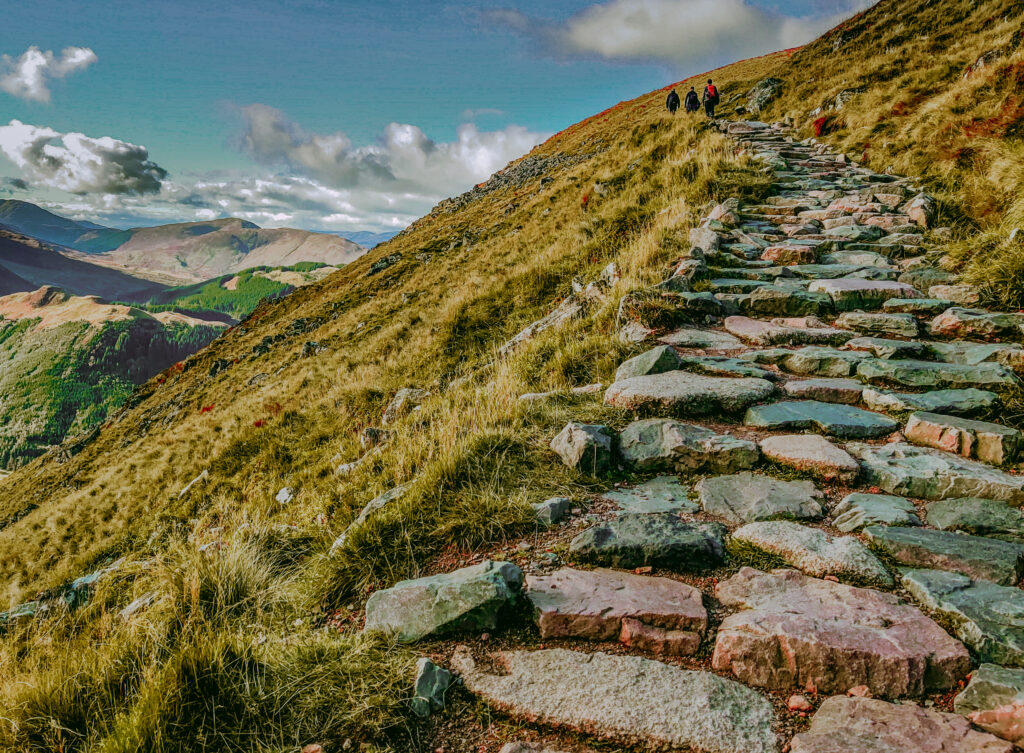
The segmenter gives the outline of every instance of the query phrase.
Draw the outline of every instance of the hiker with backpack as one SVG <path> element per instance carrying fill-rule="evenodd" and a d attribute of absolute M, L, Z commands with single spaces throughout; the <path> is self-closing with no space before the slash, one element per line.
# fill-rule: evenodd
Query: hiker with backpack
<path fill-rule="evenodd" d="M 674 115 L 680 105 L 680 98 L 674 88 L 668 95 L 666 102 L 666 106 L 669 112 Z"/>
<path fill-rule="evenodd" d="M 684 103 L 684 108 L 687 113 L 692 113 L 697 111 L 700 106 L 699 98 L 695 91 L 694 87 L 690 87 L 689 91 L 686 95 Z"/>
<path fill-rule="evenodd" d="M 718 90 L 710 78 L 707 85 L 704 90 L 703 99 L 706 114 L 710 119 L 715 119 L 715 107 L 718 105 L 720 97 Z"/>

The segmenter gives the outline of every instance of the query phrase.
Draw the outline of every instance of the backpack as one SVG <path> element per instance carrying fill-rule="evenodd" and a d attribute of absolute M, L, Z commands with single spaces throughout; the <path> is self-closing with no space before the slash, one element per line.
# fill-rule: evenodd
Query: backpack
<path fill-rule="evenodd" d="M 717 101 L 718 95 L 717 88 L 713 85 L 709 84 L 707 88 L 708 96 L 713 100 Z"/>

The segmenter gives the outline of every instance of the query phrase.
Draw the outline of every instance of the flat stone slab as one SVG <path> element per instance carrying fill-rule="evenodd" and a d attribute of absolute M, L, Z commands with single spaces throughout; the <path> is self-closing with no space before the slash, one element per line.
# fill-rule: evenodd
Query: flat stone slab
<path fill-rule="evenodd" d="M 577 535 L 570 543 L 569 552 L 577 560 L 593 564 L 626 569 L 649 566 L 681 571 L 703 570 L 717 565 L 723 560 L 725 527 L 717 523 L 688 523 L 671 513 L 654 514 L 625 514 L 611 521 L 593 526 Z"/>
<path fill-rule="evenodd" d="M 919 327 L 917 319 L 911 314 L 847 312 L 842 314 L 836 321 L 837 326 L 855 330 L 873 335 L 893 335 L 911 338 L 916 337 L 919 333 Z"/>
<path fill-rule="evenodd" d="M 794 350 L 777 349 L 754 351 L 741 356 L 759 363 L 773 363 L 789 373 L 800 375 L 811 375 L 825 377 L 848 377 L 856 373 L 858 365 L 869 357 L 865 353 L 831 348 L 810 346 Z"/>
<path fill-rule="evenodd" d="M 752 364 L 749 360 L 719 356 L 686 356 L 680 358 L 679 369 L 714 376 L 728 376 L 751 377 L 763 379 L 770 381 L 778 381 L 781 376 L 777 373 Z"/>
<path fill-rule="evenodd" d="M 809 481 L 783 481 L 767 476 L 747 472 L 738 474 L 701 479 L 695 487 L 700 499 L 701 506 L 706 513 L 721 517 L 733 523 L 743 523 L 784 518 L 803 519 L 820 519 L 824 513 L 822 505 L 823 494 Z"/>
<path fill-rule="evenodd" d="M 765 286 L 752 291 L 749 297 L 744 303 L 741 309 L 745 314 L 755 317 L 783 317 L 832 314 L 833 306 L 831 298 L 825 294 L 808 292 L 802 289 L 790 289 L 773 286 Z"/>
<path fill-rule="evenodd" d="M 934 500 L 962 497 L 979 497 L 1002 500 L 1024 507 L 1024 477 L 1014 476 L 987 465 L 945 452 L 904 443 L 896 443 L 882 446 L 855 444 L 847 446 L 847 450 L 861 462 L 863 480 L 890 493 L 915 498 Z"/>
<path fill-rule="evenodd" d="M 784 385 L 784 390 L 788 396 L 801 399 L 830 403 L 855 404 L 860 402 L 864 387 L 861 383 L 851 379 L 835 378 L 821 378 L 817 379 L 791 380 Z"/>
<path fill-rule="evenodd" d="M 1003 501 L 979 498 L 961 498 L 938 501 L 929 505 L 926 511 L 926 517 L 929 524 L 941 530 L 961 531 L 973 534 L 1013 541 L 1024 541 L 1024 512 Z"/>
<path fill-rule="evenodd" d="M 788 521 L 765 521 L 747 524 L 733 532 L 729 546 L 733 553 L 743 553 L 752 550 L 779 558 L 786 564 L 814 577 L 834 576 L 843 581 L 867 586 L 892 587 L 895 580 L 876 555 L 854 536 L 834 537 L 821 530 Z"/>
<path fill-rule="evenodd" d="M 871 352 L 876 358 L 889 359 L 918 359 L 927 355 L 929 349 L 923 344 L 918 342 L 872 337 L 859 337 L 846 342 L 846 347 L 850 349 Z"/>
<path fill-rule="evenodd" d="M 603 641 L 619 641 L 631 647 L 671 655 L 690 655 L 696 652 L 707 626 L 707 613 L 703 605 L 701 592 L 689 585 L 667 578 L 653 577 L 606 569 L 584 571 L 564 568 L 546 576 L 529 576 L 525 595 L 532 603 L 541 638 L 579 638 Z"/>
<path fill-rule="evenodd" d="M 1018 380 L 1012 369 L 997 363 L 984 363 L 972 365 L 938 363 L 929 361 L 882 359 L 871 358 L 863 361 L 858 365 L 857 374 L 864 381 L 875 384 L 894 384 L 908 387 L 921 388 L 951 389 L 984 387 L 1007 388 L 1016 385 Z"/>
<path fill-rule="evenodd" d="M 713 330 L 703 330 L 683 328 L 658 338 L 660 342 L 669 345 L 684 349 L 698 349 L 728 351 L 743 350 L 746 346 L 739 340 L 730 334 Z"/>
<path fill-rule="evenodd" d="M 688 490 L 673 476 L 661 476 L 632 487 L 622 487 L 602 494 L 601 498 L 616 504 L 622 512 L 646 514 L 670 512 L 694 512 L 698 509 L 697 505 L 689 500 Z"/>
<path fill-rule="evenodd" d="M 970 659 L 965 647 L 917 609 L 891 594 L 809 577 L 794 570 L 778 570 L 768 573 L 744 567 L 735 576 L 718 584 L 715 594 L 723 604 L 742 610 L 725 618 L 719 629 L 712 661 L 713 669 L 730 672 L 747 685 L 784 690 L 799 688 L 825 693 L 843 693 L 855 686 L 866 685 L 874 695 L 889 696 L 915 695 L 952 688 L 970 670 Z"/>
<path fill-rule="evenodd" d="M 875 699 L 837 696 L 826 699 L 814 716 L 809 730 L 794 736 L 790 753 L 1012 753 L 1013 745 L 989 734 L 972 729 L 970 723 L 962 716 L 932 710 L 909 704 L 894 704 Z"/>
<path fill-rule="evenodd" d="M 751 405 L 766 399 L 773 393 L 775 386 L 765 379 L 713 377 L 683 371 L 672 371 L 661 374 L 635 377 L 612 384 L 606 392 L 604 400 L 607 405 L 637 412 L 662 412 L 681 417 L 740 412 Z"/>
<path fill-rule="evenodd" d="M 1011 366 L 1011 362 L 1024 356 L 1024 348 L 1016 344 L 994 343 L 983 343 L 964 341 L 941 342 L 935 341 L 930 341 L 921 344 L 929 349 L 936 360 L 950 363 L 972 365 L 989 361 L 994 361 Z"/>
<path fill-rule="evenodd" d="M 826 293 L 831 297 L 837 309 L 843 311 L 876 309 L 881 307 L 885 301 L 894 298 L 918 298 L 923 297 L 919 291 L 910 285 L 894 281 L 841 278 L 830 280 L 815 280 L 809 285 L 808 291 Z"/>
<path fill-rule="evenodd" d="M 1017 666 L 1024 664 L 1024 592 L 1017 588 L 1002 586 L 983 580 L 973 580 L 965 575 L 937 570 L 910 570 L 903 574 L 902 584 L 916 601 L 928 609 L 944 616 L 952 623 L 956 636 L 973 651 L 979 660 Z"/>
<path fill-rule="evenodd" d="M 777 753 L 778 747 L 772 726 L 774 715 L 770 703 L 756 692 L 736 682 L 707 672 L 687 671 L 649 659 L 600 653 L 587 654 L 562 649 L 504 652 L 492 657 L 502 673 L 493 674 L 477 664 L 465 648 L 457 650 L 452 662 L 468 690 L 504 713 L 541 725 L 562 728 L 627 745 L 643 745 L 666 749 L 683 749 L 716 753 Z"/>
<path fill-rule="evenodd" d="M 972 388 L 952 390 L 932 390 L 922 393 L 902 393 L 875 387 L 864 387 L 862 394 L 863 403 L 872 409 L 901 414 L 921 410 L 929 412 L 956 415 L 971 415 L 992 410 L 998 405 L 999 399 L 994 392 Z"/>
<path fill-rule="evenodd" d="M 366 604 L 365 632 L 384 632 L 402 643 L 414 642 L 429 635 L 462 630 L 493 629 L 503 608 L 515 600 L 522 586 L 523 575 L 519 567 L 511 563 L 486 561 L 479 564 L 449 573 L 400 582 L 390 588 L 373 592 Z"/>
<path fill-rule="evenodd" d="M 763 455 L 770 460 L 802 472 L 806 472 L 826 481 L 840 481 L 851 484 L 859 473 L 859 464 L 852 456 L 823 437 L 815 434 L 769 436 L 759 443 Z"/>
<path fill-rule="evenodd" d="M 998 465 L 1017 461 L 1024 446 L 1024 436 L 1017 430 L 998 424 L 926 412 L 918 412 L 911 415 L 904 431 L 906 438 L 914 444 L 935 448 L 984 462 Z"/>
<path fill-rule="evenodd" d="M 792 401 L 755 406 L 749 409 L 744 418 L 744 425 L 775 430 L 809 429 L 848 439 L 863 439 L 887 436 L 899 428 L 899 423 L 888 417 L 848 405 L 811 401 Z"/>
<path fill-rule="evenodd" d="M 1024 337 L 1024 314 L 1012 313 L 996 313 L 981 309 L 972 309 L 957 307 L 952 307 L 934 318 L 930 325 L 931 335 L 953 337 L 963 339 L 969 338 L 996 339 L 1020 342 Z"/>
<path fill-rule="evenodd" d="M 899 562 L 911 567 L 942 570 L 964 574 L 974 579 L 990 581 L 1002 585 L 1014 585 L 1019 581 L 1024 568 L 1024 544 L 953 532 L 919 528 L 879 526 L 869 526 L 863 530 L 872 547 L 884 552 Z"/>
<path fill-rule="evenodd" d="M 954 698 L 954 708 L 957 713 L 963 715 L 980 728 L 1001 738 L 1019 744 L 1024 741 L 1024 670 L 1000 667 L 994 664 L 982 664 L 972 674 L 970 682 L 965 690 Z"/>
<path fill-rule="evenodd" d="M 870 525 L 917 526 L 922 524 L 915 507 L 909 500 L 897 496 L 862 493 L 853 493 L 848 495 L 832 510 L 833 522 L 836 528 L 844 532 L 853 532 Z"/>
<path fill-rule="evenodd" d="M 672 470 L 684 473 L 703 471 L 727 473 L 752 467 L 759 459 L 760 454 L 755 443 L 725 434 L 721 434 L 705 427 L 680 422 L 673 419 L 647 419 L 630 423 L 621 433 L 619 439 L 619 453 L 626 465 L 639 470 Z"/>
<path fill-rule="evenodd" d="M 918 299 L 893 298 L 883 302 L 883 311 L 890 313 L 908 313 L 923 316 L 934 316 L 943 312 L 949 307 L 949 302 L 939 299 L 922 298 Z"/>
<path fill-rule="evenodd" d="M 761 346 L 774 345 L 827 344 L 841 344 L 852 338 L 853 334 L 848 331 L 825 326 L 809 327 L 800 327 L 753 319 L 741 316 L 730 316 L 725 319 L 724 326 L 728 332 L 745 341 Z"/>

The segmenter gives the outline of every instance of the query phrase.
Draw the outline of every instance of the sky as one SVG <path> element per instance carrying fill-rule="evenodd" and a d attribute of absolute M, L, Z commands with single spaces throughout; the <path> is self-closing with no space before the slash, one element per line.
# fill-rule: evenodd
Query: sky
<path fill-rule="evenodd" d="M 32 201 L 64 215 L 121 228 L 237 216 L 267 227 L 292 227 L 333 232 L 398 230 L 429 211 L 440 199 L 466 191 L 552 134 L 613 104 L 732 61 L 804 43 L 865 6 L 868 0 L 592 0 L 479 2 L 404 0 L 372 3 L 343 0 L 160 0 L 37 0 L 6 5 L 0 35 L 0 197 Z"/>

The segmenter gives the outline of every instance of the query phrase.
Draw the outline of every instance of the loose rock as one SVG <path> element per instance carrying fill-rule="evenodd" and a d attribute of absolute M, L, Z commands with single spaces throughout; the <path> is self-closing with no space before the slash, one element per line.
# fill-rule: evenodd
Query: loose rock
<path fill-rule="evenodd" d="M 611 521 L 594 526 L 577 535 L 570 544 L 569 553 L 578 560 L 592 564 L 629 569 L 645 566 L 659 567 L 679 571 L 704 570 L 718 565 L 723 560 L 725 527 L 717 523 L 686 523 L 672 513 L 649 514 L 625 514 Z"/>

